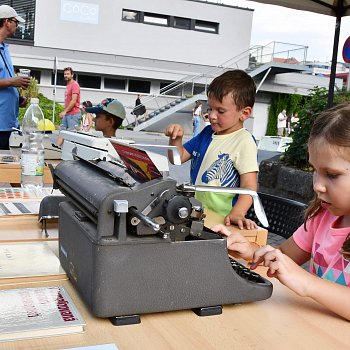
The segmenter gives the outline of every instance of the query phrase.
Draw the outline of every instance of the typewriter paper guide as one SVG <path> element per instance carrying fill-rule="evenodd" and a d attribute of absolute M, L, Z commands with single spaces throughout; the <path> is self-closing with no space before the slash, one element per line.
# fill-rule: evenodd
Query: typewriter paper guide
<path fill-rule="evenodd" d="M 73 154 L 77 155 L 77 156 L 86 160 L 99 159 L 106 159 L 107 161 L 119 159 L 118 155 L 115 150 L 112 146 L 109 138 L 101 137 L 94 135 L 87 134 L 78 132 L 64 130 L 60 132 L 60 136 L 64 138 L 64 142 L 62 148 L 62 154 L 61 159 L 66 160 L 74 160 Z"/>

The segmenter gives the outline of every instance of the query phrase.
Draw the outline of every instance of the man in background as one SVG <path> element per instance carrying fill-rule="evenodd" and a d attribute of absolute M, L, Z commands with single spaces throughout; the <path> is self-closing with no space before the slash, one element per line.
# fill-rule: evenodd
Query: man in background
<path fill-rule="evenodd" d="M 18 90 L 19 87 L 24 88 L 28 88 L 30 81 L 30 77 L 16 76 L 7 44 L 3 43 L 6 39 L 14 36 L 19 23 L 23 23 L 26 21 L 21 17 L 17 13 L 12 7 L 5 5 L 1 5 L 0 8 L 0 149 L 9 150 L 9 140 L 13 128 L 19 128 L 18 114 L 20 106 L 20 96 Z"/>
<path fill-rule="evenodd" d="M 279 136 L 283 137 L 285 134 L 285 132 L 287 124 L 287 119 L 286 110 L 284 109 L 283 111 L 278 114 L 277 121 L 277 132 L 278 136 Z"/>
<path fill-rule="evenodd" d="M 64 78 L 67 83 L 65 92 L 65 96 L 64 111 L 60 113 L 60 117 L 62 120 L 60 127 L 61 130 L 75 130 L 80 124 L 81 115 L 80 106 L 80 87 L 78 83 L 73 79 L 74 75 L 73 69 L 70 67 L 66 67 L 68 68 L 64 68 Z"/>

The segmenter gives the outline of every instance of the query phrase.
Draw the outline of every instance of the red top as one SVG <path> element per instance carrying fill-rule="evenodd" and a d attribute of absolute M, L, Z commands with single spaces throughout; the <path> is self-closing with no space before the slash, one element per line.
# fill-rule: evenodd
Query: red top
<path fill-rule="evenodd" d="M 72 99 L 72 95 L 75 94 L 77 94 L 77 100 L 73 108 L 65 114 L 68 115 L 79 114 L 80 112 L 80 87 L 78 83 L 74 80 L 72 80 L 67 86 L 65 92 L 65 108 L 67 107 L 69 103 Z"/>

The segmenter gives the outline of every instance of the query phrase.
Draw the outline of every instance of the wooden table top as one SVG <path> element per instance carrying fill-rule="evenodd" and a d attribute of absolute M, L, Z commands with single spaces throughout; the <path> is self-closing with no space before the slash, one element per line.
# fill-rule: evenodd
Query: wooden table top
<path fill-rule="evenodd" d="M 274 291 L 272 297 L 268 300 L 238 305 L 224 305 L 223 314 L 216 316 L 200 317 L 190 310 L 178 311 L 141 315 L 141 324 L 117 327 L 112 325 L 108 319 L 96 318 L 90 313 L 69 281 L 41 283 L 34 286 L 63 285 L 67 290 L 86 322 L 86 332 L 81 334 L 0 343 L 0 350 L 39 349 L 49 350 L 64 349 L 92 345 L 114 343 L 120 349 L 200 349 L 275 350 L 315 349 L 319 350 L 342 349 L 349 349 L 350 336 L 349 331 L 349 322 L 344 320 L 329 312 L 311 300 L 299 297 L 277 282 L 274 282 Z M 260 268 L 259 272 L 264 275 L 264 268 Z"/>
<path fill-rule="evenodd" d="M 86 332 L 81 334 L 34 339 L 12 342 L 0 343 L 0 350 L 39 349 L 51 350 L 72 348 L 92 345 L 114 343 L 118 349 L 203 349 L 276 350 L 315 349 L 319 350 L 342 349 L 349 349 L 350 340 L 349 323 L 328 311 L 310 299 L 299 297 L 278 282 L 273 279 L 274 289 L 271 298 L 262 301 L 236 305 L 224 305 L 222 315 L 205 317 L 200 317 L 190 310 L 141 315 L 141 324 L 117 327 L 113 326 L 108 319 L 95 318 L 90 313 L 69 281 L 51 282 L 41 282 L 34 286 L 63 285 L 68 291 L 78 309 L 86 321 Z M 8 236 L 10 230 L 20 230 L 25 235 L 32 230 L 38 227 L 33 224 L 22 225 L 17 219 L 7 219 L 0 224 L 0 240 Z M 52 248 L 57 251 L 57 241 L 51 241 Z M 258 273 L 265 275 L 265 268 L 260 267 Z"/>

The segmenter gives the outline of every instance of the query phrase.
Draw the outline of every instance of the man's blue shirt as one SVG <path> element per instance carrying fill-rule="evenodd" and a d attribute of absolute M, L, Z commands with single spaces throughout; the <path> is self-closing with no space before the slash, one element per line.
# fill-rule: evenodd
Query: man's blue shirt
<path fill-rule="evenodd" d="M 19 93 L 17 87 L 9 87 L 7 88 L 0 88 L 0 131 L 11 131 L 13 127 L 18 128 L 19 126 L 18 120 L 19 104 Z M 8 44 L 0 44 L 0 49 L 2 57 L 0 55 L 0 79 L 10 78 L 15 76 L 12 62 L 8 48 Z M 4 60 L 5 59 L 8 68 L 7 70 Z M 9 68 L 10 74 L 8 71 Z"/>

